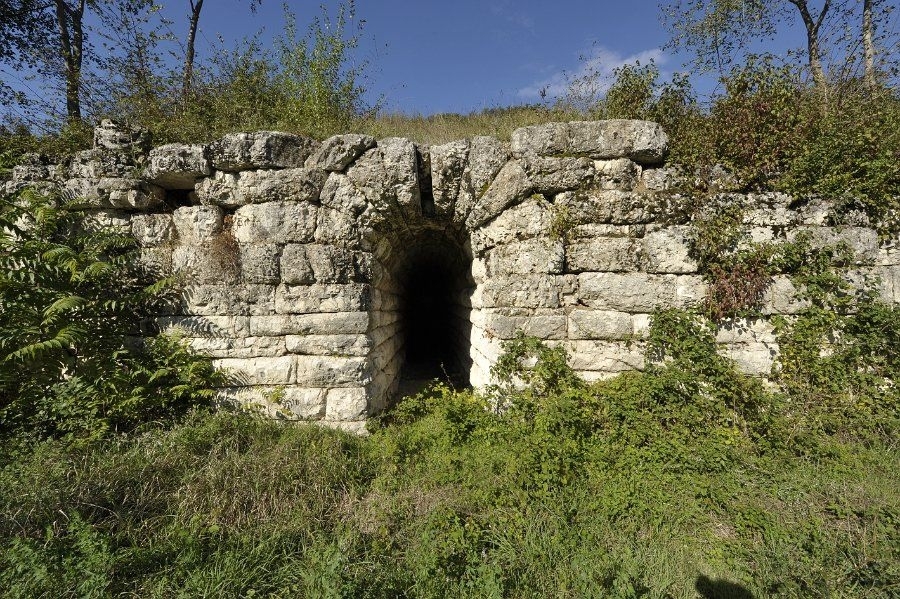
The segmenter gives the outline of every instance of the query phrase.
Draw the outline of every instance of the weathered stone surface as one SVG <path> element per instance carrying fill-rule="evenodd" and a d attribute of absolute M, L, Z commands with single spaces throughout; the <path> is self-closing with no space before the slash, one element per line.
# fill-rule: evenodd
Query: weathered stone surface
<path fill-rule="evenodd" d="M 318 169 L 291 168 L 280 170 L 267 170 L 245 171 L 233 173 L 217 171 L 213 177 L 202 180 L 197 186 L 197 196 L 202 203 L 222 206 L 226 208 L 233 208 L 246 205 L 285 200 L 300 202 L 314 202 L 318 200 L 320 191 L 325 183 L 327 172 Z"/>
<path fill-rule="evenodd" d="M 706 289 L 701 277 L 693 275 L 656 275 L 640 273 L 583 273 L 578 275 L 580 299 L 587 305 L 598 309 L 645 313 L 662 308 L 685 308 L 697 303 L 704 297 Z"/>
<path fill-rule="evenodd" d="M 165 189 L 173 189 L 180 190 L 193 189 L 195 184 L 199 179 L 210 175 L 212 170 L 203 145 L 169 144 L 152 149 L 149 154 L 149 162 L 145 175 L 148 180 Z"/>
<path fill-rule="evenodd" d="M 231 381 L 242 386 L 257 385 L 284 385 L 296 383 L 297 367 L 294 356 L 282 356 L 280 357 L 236 358 L 213 359 L 213 366 L 218 369 L 225 370 Z"/>
<path fill-rule="evenodd" d="M 554 194 L 583 187 L 589 185 L 595 176 L 594 161 L 587 158 L 527 156 L 523 159 L 525 171 L 534 191 L 543 194 Z"/>
<path fill-rule="evenodd" d="M 350 312 L 348 313 L 333 313 L 290 315 L 260 316 L 251 316 L 249 323 L 249 333 L 254 336 L 304 335 L 311 334 L 323 335 L 332 334 L 361 334 L 367 332 L 369 325 L 369 314 L 365 312 Z"/>
<path fill-rule="evenodd" d="M 285 337 L 246 337 L 238 338 L 217 336 L 217 337 L 187 338 L 187 342 L 193 351 L 210 358 L 242 358 L 275 357 L 287 355 Z"/>
<path fill-rule="evenodd" d="M 485 261 L 486 270 L 484 276 L 539 273 L 562 274 L 565 263 L 565 248 L 562 240 L 554 240 L 547 238 L 537 238 L 513 242 L 495 247 L 487 253 Z"/>
<path fill-rule="evenodd" d="M 161 332 L 176 332 L 191 337 L 222 337 L 245 338 L 251 336 L 250 327 L 250 317 L 244 316 L 164 316 L 155 318 L 156 325 Z"/>
<path fill-rule="evenodd" d="M 473 326 L 479 328 L 492 337 L 503 339 L 512 339 L 519 330 L 528 335 L 547 340 L 560 340 L 566 338 L 566 315 L 545 311 L 537 312 L 514 308 L 493 308 L 481 310 L 472 314 Z"/>
<path fill-rule="evenodd" d="M 798 313 L 811 305 L 807 299 L 799 297 L 799 291 L 788 276 L 780 275 L 773 277 L 772 282 L 764 295 L 762 302 L 762 312 L 769 315 L 774 314 L 794 314 Z"/>
<path fill-rule="evenodd" d="M 278 288 L 275 297 L 275 309 L 280 314 L 301 314 L 343 312 L 350 312 L 367 310 L 370 304 L 370 290 L 367 285 L 359 284 L 319 284 L 295 286 L 281 284 Z"/>
<path fill-rule="evenodd" d="M 382 222 L 393 217 L 417 218 L 422 214 L 418 176 L 417 156 L 415 144 L 409 140 L 401 138 L 388 138 L 378 141 L 377 146 L 364 154 L 352 165 L 347 169 L 346 174 L 367 200 L 370 206 L 366 213 L 368 219 L 372 222 Z"/>
<path fill-rule="evenodd" d="M 307 168 L 328 171 L 342 171 L 366 151 L 377 145 L 375 139 L 369 135 L 349 134 L 333 136 L 323 141 L 319 148 L 310 155 L 305 164 Z"/>
<path fill-rule="evenodd" d="M 105 118 L 94 130 L 93 144 L 95 149 L 111 150 L 122 153 L 144 152 L 149 149 L 150 139 L 149 133 L 146 129 L 129 127 Z"/>
<path fill-rule="evenodd" d="M 592 239 L 572 241 L 566 245 L 566 272 L 577 273 L 586 271 L 603 272 L 625 272 L 639 269 L 642 261 L 641 251 L 642 247 L 640 240 L 623 237 L 600 237 Z"/>
<path fill-rule="evenodd" d="M 500 244 L 548 235 L 553 217 L 552 210 L 552 205 L 541 196 L 532 196 L 521 203 L 505 211 L 488 224 L 472 232 L 472 247 L 475 252 L 479 253 L 490 247 Z"/>
<path fill-rule="evenodd" d="M 642 170 L 640 180 L 644 188 L 649 191 L 663 191 L 676 189 L 685 183 L 685 178 L 683 173 L 676 167 L 667 166 L 656 168 L 647 168 Z"/>
<path fill-rule="evenodd" d="M 173 216 L 170 214 L 136 214 L 130 220 L 132 234 L 140 246 L 147 247 L 162 245 L 170 242 L 174 236 L 175 230 L 173 222 Z"/>
<path fill-rule="evenodd" d="M 108 177 L 100 178 L 97 187 L 101 198 L 105 198 L 109 205 L 115 208 L 130 210 L 147 210 L 159 206 L 165 198 L 164 189 L 137 179 Z"/>
<path fill-rule="evenodd" d="M 596 159 L 628 158 L 639 164 L 651 165 L 662 164 L 668 152 L 668 138 L 658 123 L 634 120 L 607 120 L 563 123 L 551 123 L 526 127 L 515 130 L 512 135 L 512 150 L 514 154 L 526 154 L 531 153 L 544 156 L 571 154 L 583 155 Z"/>
<path fill-rule="evenodd" d="M 432 191 L 436 214 L 443 216 L 453 216 L 456 201 L 466 184 L 465 177 L 467 173 L 469 153 L 471 145 L 470 140 L 461 140 L 431 147 L 430 151 L 432 186 Z"/>
<path fill-rule="evenodd" d="M 220 235 L 200 245 L 176 246 L 172 252 L 173 269 L 175 273 L 186 277 L 193 282 L 202 284 L 213 283 L 237 283 L 240 277 L 240 259 L 239 250 L 236 244 L 228 243 L 228 238 Z"/>
<path fill-rule="evenodd" d="M 292 353 L 301 354 L 343 356 L 354 356 L 363 357 L 368 355 L 373 346 L 370 337 L 364 334 L 349 334 L 315 335 L 289 335 L 285 338 L 287 350 Z"/>
<path fill-rule="evenodd" d="M 315 229 L 317 207 L 309 202 L 272 202 L 243 206 L 236 211 L 234 216 L 233 233 L 236 240 L 241 243 L 303 243 L 312 241 Z"/>
<path fill-rule="evenodd" d="M 367 362 L 364 358 L 354 357 L 321 356 L 309 355 L 298 355 L 294 357 L 296 361 L 296 383 L 303 386 L 331 388 L 342 387 L 354 387 L 366 385 L 370 380 L 370 376 Z"/>
<path fill-rule="evenodd" d="M 563 346 L 569 354 L 569 365 L 577 371 L 616 373 L 644 369 L 646 364 L 644 347 L 641 343 L 617 341 L 579 340 L 563 342 Z"/>
<path fill-rule="evenodd" d="M 275 313 L 275 287 L 271 285 L 256 285 L 252 284 L 236 285 L 221 284 L 221 279 L 212 278 L 210 283 L 189 285 L 180 293 L 183 314 L 204 316 L 209 315 L 262 315 Z"/>
<path fill-rule="evenodd" d="M 877 232 L 871 228 L 863 227 L 798 227 L 787 232 L 787 241 L 794 241 L 801 235 L 807 237 L 813 249 L 832 248 L 845 244 L 853 253 L 853 259 L 855 264 L 871 265 L 877 262 L 879 255 L 879 245 Z"/>
<path fill-rule="evenodd" d="M 666 273 L 683 274 L 696 273 L 698 269 L 696 261 L 689 256 L 690 250 L 688 240 L 688 226 L 674 226 L 650 232 L 644 237 L 644 249 L 647 259 L 646 271 L 652 273 Z"/>
<path fill-rule="evenodd" d="M 264 244 L 260 245 L 250 244 L 244 244 L 239 246 L 241 278 L 243 282 L 254 284 L 276 284 L 280 282 L 280 247 L 274 244 Z"/>
<path fill-rule="evenodd" d="M 326 410 L 325 419 L 333 421 L 350 421 L 367 416 L 368 399 L 368 395 L 365 388 L 358 388 L 333 389 L 329 390 L 326 399 Z"/>
<path fill-rule="evenodd" d="M 494 277 L 479 286 L 473 299 L 473 305 L 477 302 L 483 307 L 556 308 L 560 306 L 560 299 L 562 291 L 562 278 L 554 275 L 531 274 L 527 275 L 501 276 Z"/>
<path fill-rule="evenodd" d="M 138 169 L 130 155 L 108 150 L 93 149 L 75 152 L 62 170 L 65 179 L 92 179 L 96 181 L 103 177 L 122 178 L 137 178 Z M 50 174 L 49 166 L 46 173 Z"/>
<path fill-rule="evenodd" d="M 577 309 L 568 314 L 568 338 L 575 340 L 626 340 L 638 335 L 639 331 L 635 328 L 634 315 L 623 312 L 599 310 Z"/>
<path fill-rule="evenodd" d="M 477 228 L 496 217 L 509 207 L 531 195 L 533 188 L 532 182 L 530 181 L 521 161 L 514 160 L 506 163 L 481 198 L 477 200 L 466 220 L 467 227 L 471 229 Z"/>
<path fill-rule="evenodd" d="M 598 160 L 593 161 L 594 169 L 596 174 L 595 179 L 595 185 L 602 189 L 615 189 L 627 191 L 633 190 L 641 179 L 642 168 L 635 162 L 627 158 L 618 158 L 620 159 Z"/>
<path fill-rule="evenodd" d="M 173 222 L 178 238 L 182 244 L 195 244 L 199 242 L 208 241 L 223 230 L 224 214 L 220 208 L 215 206 L 188 206 L 175 209 L 172 216 Z"/>
<path fill-rule="evenodd" d="M 458 223 L 465 223 L 477 199 L 484 195 L 491 183 L 506 163 L 510 156 L 509 147 L 495 138 L 480 136 L 476 136 L 471 140 L 468 158 L 468 165 L 463 175 L 460 191 L 455 203 L 453 222 Z"/>
<path fill-rule="evenodd" d="M 281 132 L 259 131 L 261 132 L 228 134 L 220 140 L 210 145 L 209 152 L 212 165 L 215 169 L 225 171 L 237 171 L 267 168 L 294 168 L 303 167 L 306 160 L 318 146 L 318 142 L 308 138 Z"/>
<path fill-rule="evenodd" d="M 344 248 L 325 244 L 288 244 L 284 249 L 282 257 L 282 278 L 285 283 L 305 285 L 315 282 L 324 283 L 345 283 L 355 280 L 365 280 L 365 270 L 361 253 Z"/>
<path fill-rule="evenodd" d="M 607 223 L 620 225 L 649 223 L 657 219 L 662 212 L 664 207 L 659 198 L 651 194 L 613 190 L 592 191 L 565 192 L 556 196 L 554 204 L 565 210 L 567 217 L 572 224 L 581 224 L 590 223 L 597 224 Z"/>

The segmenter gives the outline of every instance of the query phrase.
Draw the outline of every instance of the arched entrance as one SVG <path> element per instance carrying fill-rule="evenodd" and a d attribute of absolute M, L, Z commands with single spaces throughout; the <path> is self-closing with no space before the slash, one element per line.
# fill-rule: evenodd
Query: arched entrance
<path fill-rule="evenodd" d="M 421 228 L 392 243 L 376 256 L 372 328 L 375 397 L 382 397 L 381 408 L 395 395 L 415 392 L 434 379 L 444 380 L 455 386 L 468 385 L 472 360 L 470 354 L 471 316 L 471 296 L 474 286 L 471 271 L 471 253 L 458 235 L 435 226 Z"/>

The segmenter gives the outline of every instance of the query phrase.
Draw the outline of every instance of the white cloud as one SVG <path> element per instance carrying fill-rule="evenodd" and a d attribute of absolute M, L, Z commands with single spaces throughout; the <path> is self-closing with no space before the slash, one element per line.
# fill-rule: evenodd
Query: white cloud
<path fill-rule="evenodd" d="M 614 79 L 614 71 L 622 66 L 639 62 L 644 65 L 652 61 L 658 66 L 664 65 L 668 57 L 658 48 L 650 49 L 625 57 L 615 51 L 596 46 L 587 54 L 582 57 L 577 69 L 558 71 L 549 77 L 518 90 L 517 94 L 521 99 L 532 100 L 542 99 L 542 94 L 551 99 L 558 98 L 571 91 L 581 97 L 587 98 L 589 96 L 599 97 L 609 88 Z"/>

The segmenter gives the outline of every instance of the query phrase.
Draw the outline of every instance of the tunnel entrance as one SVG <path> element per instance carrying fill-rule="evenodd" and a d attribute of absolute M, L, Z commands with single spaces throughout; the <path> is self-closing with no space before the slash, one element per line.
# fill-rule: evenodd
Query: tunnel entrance
<path fill-rule="evenodd" d="M 442 230 L 424 229 L 392 248 L 391 254 L 381 261 L 381 282 L 375 308 L 377 321 L 385 324 L 379 329 L 377 349 L 376 364 L 384 364 L 379 385 L 383 390 L 386 404 L 392 398 L 414 393 L 436 378 L 459 388 L 468 385 L 472 361 L 470 353 L 471 318 L 471 296 L 474 286 L 471 274 L 471 257 L 458 240 Z"/>

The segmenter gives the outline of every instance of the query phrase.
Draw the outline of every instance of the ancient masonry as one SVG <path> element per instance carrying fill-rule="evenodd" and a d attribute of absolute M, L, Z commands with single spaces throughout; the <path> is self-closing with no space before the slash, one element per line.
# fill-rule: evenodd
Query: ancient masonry
<path fill-rule="evenodd" d="M 664 166 L 668 141 L 658 124 L 619 120 L 544 124 L 515 130 L 509 144 L 485 136 L 425 148 L 401 137 L 376 140 L 366 135 L 340 135 L 321 142 L 279 132 L 236 133 L 208 145 L 168 145 L 149 149 L 146 134 L 104 122 L 95 132 L 95 149 L 78 153 L 64 165 L 45 165 L 37 158 L 15 169 L 9 191 L 38 180 L 52 181 L 97 207 L 95 218 L 104 225 L 129 228 L 141 246 L 144 261 L 166 272 L 182 273 L 187 284 L 179 311 L 158 319 L 163 329 L 180 328 L 195 347 L 233 374 L 234 386 L 222 391 L 224 397 L 260 404 L 281 417 L 323 421 L 352 431 L 387 404 L 404 378 L 451 377 L 484 386 L 502 343 L 520 330 L 566 348 L 573 367 L 588 380 L 644 367 L 643 338 L 654 308 L 690 306 L 704 298 L 705 284 L 688 252 L 689 219 L 672 210 L 674 170 Z M 805 229 L 822 245 L 845 241 L 855 250 L 860 272 L 880 275 L 882 297 L 900 302 L 900 251 L 881 245 L 874 230 L 864 226 L 830 227 L 827 201 L 794 202 L 789 196 L 770 194 L 724 195 L 717 200 L 743 205 L 746 228 L 754 240 L 788 239 Z M 767 294 L 762 318 L 722 328 L 718 336 L 722 351 L 750 373 L 768 374 L 778 350 L 769 316 L 793 313 L 803 305 L 787 277 L 777 277 Z"/>

